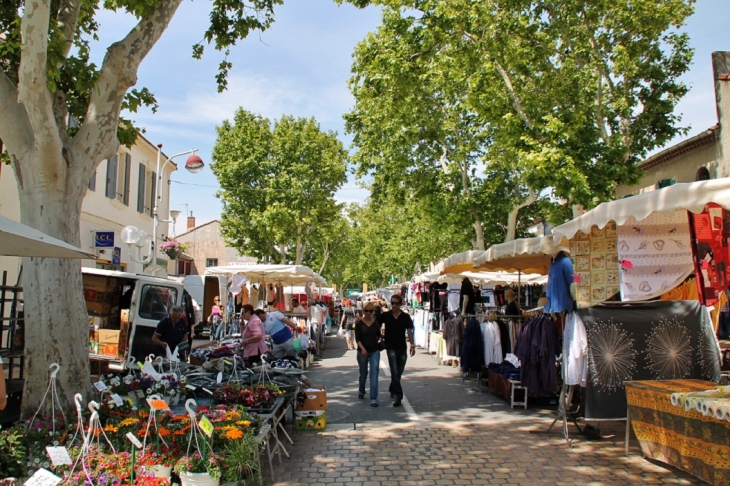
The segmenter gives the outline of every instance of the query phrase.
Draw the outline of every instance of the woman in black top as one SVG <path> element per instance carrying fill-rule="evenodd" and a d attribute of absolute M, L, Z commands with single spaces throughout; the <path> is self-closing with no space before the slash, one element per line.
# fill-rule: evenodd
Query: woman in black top
<path fill-rule="evenodd" d="M 372 407 L 378 407 L 378 379 L 380 355 L 380 350 L 378 342 L 381 335 L 381 324 L 374 317 L 375 305 L 371 302 L 367 302 L 363 309 L 364 317 L 357 321 L 355 327 L 355 339 L 358 351 L 357 358 L 359 366 L 359 385 L 358 398 L 363 399 L 365 395 L 365 386 L 368 375 L 368 366 L 369 364 L 370 390 L 370 403 Z"/>

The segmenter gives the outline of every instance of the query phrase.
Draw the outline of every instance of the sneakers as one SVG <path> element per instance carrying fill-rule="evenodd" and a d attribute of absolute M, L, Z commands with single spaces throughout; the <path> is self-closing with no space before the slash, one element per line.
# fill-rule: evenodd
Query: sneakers
<path fill-rule="evenodd" d="M 358 399 L 364 399 L 364 395 L 362 394 L 358 394 Z"/>
<path fill-rule="evenodd" d="M 370 403 L 371 407 L 377 407 L 379 406 L 377 402 L 372 402 Z"/>
<path fill-rule="evenodd" d="M 397 407 L 401 406 L 401 399 L 396 399 L 393 403 L 393 407 Z"/>

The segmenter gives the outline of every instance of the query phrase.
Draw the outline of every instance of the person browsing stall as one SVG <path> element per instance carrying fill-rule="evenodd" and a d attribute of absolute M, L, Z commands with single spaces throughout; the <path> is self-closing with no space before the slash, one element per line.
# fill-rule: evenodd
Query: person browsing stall
<path fill-rule="evenodd" d="M 391 297 L 392 310 L 382 313 L 380 319 L 384 329 L 385 345 L 391 376 L 391 382 L 389 388 L 391 396 L 394 400 L 393 404 L 394 408 L 400 406 L 404 395 L 401 383 L 401 378 L 404 371 L 408 355 L 408 347 L 406 343 L 406 335 L 410 344 L 410 356 L 415 356 L 414 325 L 410 315 L 401 310 L 403 302 L 401 296 L 395 295 Z"/>
<path fill-rule="evenodd" d="M 354 330 L 358 353 L 357 358 L 359 369 L 359 379 L 358 398 L 363 400 L 365 393 L 365 386 L 368 375 L 368 368 L 369 366 L 370 389 L 370 405 L 373 407 L 378 407 L 378 380 L 380 356 L 379 340 L 381 336 L 381 323 L 374 317 L 375 306 L 371 301 L 364 305 L 363 310 L 364 316 L 357 323 Z"/>
<path fill-rule="evenodd" d="M 242 305 L 242 316 L 247 322 L 242 334 L 242 338 L 241 345 L 243 346 L 244 360 L 249 367 L 254 363 L 260 363 L 262 355 L 266 353 L 268 349 L 264 337 L 264 327 L 262 322 L 259 317 L 255 314 L 253 306 L 249 304 Z"/>
<path fill-rule="evenodd" d="M 301 306 L 299 301 L 298 298 L 292 298 L 291 301 L 291 312 L 293 313 L 304 314 L 308 311 L 302 306 Z"/>
<path fill-rule="evenodd" d="M 293 331 L 296 327 L 296 323 L 285 317 L 280 311 L 274 311 L 268 312 L 262 309 L 256 309 L 255 313 L 263 323 L 265 332 L 270 336 L 273 342 L 273 353 L 275 358 L 292 357 L 296 356 L 293 345 L 294 336 Z"/>
<path fill-rule="evenodd" d="M 152 342 L 163 350 L 162 356 L 166 356 L 168 347 L 171 353 L 184 341 L 187 345 L 188 333 L 188 327 L 187 322 L 183 319 L 184 309 L 179 306 L 174 306 L 169 315 L 160 320 L 152 337 Z M 178 357 L 183 360 L 183 356 Z"/>

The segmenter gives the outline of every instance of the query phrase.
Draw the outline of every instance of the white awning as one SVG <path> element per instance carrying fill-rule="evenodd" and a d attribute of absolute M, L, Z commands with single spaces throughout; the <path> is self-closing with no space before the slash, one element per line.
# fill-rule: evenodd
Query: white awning
<path fill-rule="evenodd" d="M 606 202 L 570 221 L 553 229 L 554 238 L 564 237 L 570 239 L 579 231 L 588 233 L 594 225 L 600 229 L 605 227 L 610 221 L 615 221 L 617 225 L 623 225 L 629 217 L 633 217 L 638 221 L 643 220 L 653 212 L 663 212 L 672 213 L 677 209 L 683 209 L 695 213 L 701 213 L 708 203 L 716 203 L 726 209 L 730 209 L 730 177 L 689 183 L 680 183 L 660 189 L 621 199 L 616 201 Z"/>
<path fill-rule="evenodd" d="M 32 257 L 87 259 L 97 260 L 96 255 L 86 252 L 82 249 L 56 238 L 50 236 L 36 229 L 0 215 L 0 255 L 7 256 Z"/>
<path fill-rule="evenodd" d="M 524 285 L 531 284 L 543 284 L 547 282 L 547 277 L 539 274 L 523 274 L 507 272 L 463 272 L 459 274 L 446 274 L 439 277 L 437 281 L 447 283 L 460 283 L 466 276 L 473 284 L 482 286 L 507 285 L 514 285 L 519 283 Z"/>
<path fill-rule="evenodd" d="M 492 246 L 481 255 L 475 258 L 474 264 L 477 271 L 486 270 L 496 271 L 515 272 L 519 271 L 530 274 L 548 275 L 550 265 L 554 248 L 554 236 L 545 236 L 544 237 L 524 238 L 514 240 Z M 567 240 L 563 243 L 567 246 Z"/>
<path fill-rule="evenodd" d="M 231 275 L 235 274 L 247 276 L 250 281 L 261 282 L 279 283 L 283 285 L 305 285 L 311 281 L 320 286 L 327 286 L 326 280 L 307 266 L 299 265 L 252 264 L 234 264 L 226 266 L 208 267 L 205 275 L 214 274 Z"/>

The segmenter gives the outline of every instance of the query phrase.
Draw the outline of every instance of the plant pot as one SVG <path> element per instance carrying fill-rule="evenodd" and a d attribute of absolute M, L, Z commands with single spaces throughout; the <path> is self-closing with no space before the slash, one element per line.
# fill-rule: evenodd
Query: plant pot
<path fill-rule="evenodd" d="M 180 256 L 182 252 L 171 251 L 167 251 L 166 254 L 170 260 L 176 260 Z"/>
<path fill-rule="evenodd" d="M 171 476 L 172 466 L 157 465 L 151 466 L 145 466 L 137 468 L 136 472 L 139 476 L 142 472 L 143 467 L 145 471 L 152 474 L 157 478 L 164 478 L 169 479 Z"/>
<path fill-rule="evenodd" d="M 183 486 L 219 486 L 220 480 L 212 478 L 209 473 L 192 473 L 187 472 L 179 474 L 180 479 Z"/>

